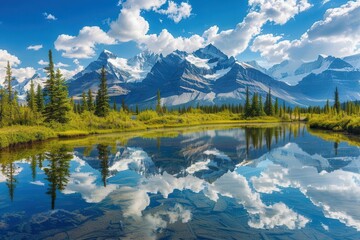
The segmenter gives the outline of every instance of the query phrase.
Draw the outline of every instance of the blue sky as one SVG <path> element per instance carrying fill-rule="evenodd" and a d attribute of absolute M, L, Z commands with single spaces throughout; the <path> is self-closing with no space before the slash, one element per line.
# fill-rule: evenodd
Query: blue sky
<path fill-rule="evenodd" d="M 256 60 L 268 66 L 286 59 L 299 59 L 308 61 L 316 58 L 318 54 L 334 55 L 340 57 L 359 53 L 360 43 L 360 0 L 248 0 L 184 0 L 122 0 L 70 0 L 35 0 L 29 1 L 21 0 L 3 1 L 0 11 L 0 78 L 3 73 L 3 66 L 8 59 L 14 67 L 14 75 L 24 79 L 45 66 L 47 59 L 47 51 L 52 48 L 56 64 L 68 76 L 80 70 L 95 58 L 103 49 L 107 49 L 122 57 L 128 58 L 146 49 L 165 54 L 177 49 L 190 52 L 211 43 L 229 55 L 234 55 L 240 60 Z"/>

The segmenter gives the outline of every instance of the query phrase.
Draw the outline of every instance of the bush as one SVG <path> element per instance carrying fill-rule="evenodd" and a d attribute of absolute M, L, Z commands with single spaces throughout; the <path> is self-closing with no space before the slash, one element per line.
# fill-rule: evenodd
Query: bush
<path fill-rule="evenodd" d="M 35 126 L 12 126 L 10 127 L 1 128 L 0 131 L 0 148 L 3 148 L 13 146 L 17 144 L 28 143 L 45 140 L 48 139 L 57 137 L 56 133 L 51 129 L 45 127 Z"/>
<path fill-rule="evenodd" d="M 157 112 L 156 112 L 152 110 L 147 110 L 142 112 L 138 115 L 137 119 L 140 121 L 148 121 L 152 119 L 157 118 L 158 116 Z"/>

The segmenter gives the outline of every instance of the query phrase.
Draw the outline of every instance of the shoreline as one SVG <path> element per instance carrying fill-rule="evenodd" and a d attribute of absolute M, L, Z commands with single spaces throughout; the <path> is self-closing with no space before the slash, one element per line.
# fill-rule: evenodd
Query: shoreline
<path fill-rule="evenodd" d="M 230 120 L 218 121 L 198 122 L 190 124 L 156 124 L 146 125 L 145 123 L 143 127 L 108 129 L 75 130 L 57 131 L 48 127 L 42 126 L 25 126 L 17 125 L 0 129 L 0 150 L 5 149 L 14 149 L 17 147 L 55 139 L 70 139 L 74 138 L 108 134 L 138 132 L 154 130 L 161 130 L 181 128 L 191 127 L 224 125 L 233 126 L 242 126 L 264 124 L 294 123 L 290 121 L 283 121 L 275 119 L 270 120 L 268 119 L 254 119 L 252 120 Z"/>

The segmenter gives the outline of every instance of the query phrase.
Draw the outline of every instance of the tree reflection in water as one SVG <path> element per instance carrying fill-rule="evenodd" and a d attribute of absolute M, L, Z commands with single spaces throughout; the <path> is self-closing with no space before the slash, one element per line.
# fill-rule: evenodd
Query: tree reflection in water
<path fill-rule="evenodd" d="M 51 197 L 51 209 L 55 209 L 56 191 L 59 190 L 64 190 L 68 182 L 68 178 L 70 177 L 70 173 L 69 169 L 70 165 L 70 160 L 74 157 L 70 149 L 64 146 L 60 147 L 47 153 L 46 154 L 46 158 L 49 162 L 49 164 L 44 170 L 47 177 L 45 179 L 49 182 L 49 186 L 46 194 L 49 194 Z"/>

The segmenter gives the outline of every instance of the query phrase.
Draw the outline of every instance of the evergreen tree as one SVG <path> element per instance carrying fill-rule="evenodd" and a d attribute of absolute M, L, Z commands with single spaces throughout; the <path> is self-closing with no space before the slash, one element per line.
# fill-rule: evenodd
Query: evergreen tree
<path fill-rule="evenodd" d="M 88 110 L 88 106 L 86 94 L 83 90 L 82 95 L 81 110 L 81 112 L 87 111 Z"/>
<path fill-rule="evenodd" d="M 279 114 L 279 107 L 278 98 L 275 99 L 274 112 L 277 117 Z"/>
<path fill-rule="evenodd" d="M 327 115 L 328 114 L 330 113 L 330 107 L 329 100 L 327 100 L 324 111 Z"/>
<path fill-rule="evenodd" d="M 40 85 L 37 86 L 36 97 L 36 107 L 38 112 L 42 113 L 44 109 L 44 102 L 43 93 Z"/>
<path fill-rule="evenodd" d="M 94 111 L 95 108 L 94 103 L 94 102 L 92 94 L 91 89 L 88 90 L 87 99 L 87 106 L 89 111 Z"/>
<path fill-rule="evenodd" d="M 12 76 L 12 72 L 11 67 L 9 61 L 7 63 L 6 70 L 6 74 L 4 83 L 6 91 L 7 91 L 8 99 L 8 103 L 11 103 L 12 99 L 12 81 L 14 80 Z"/>
<path fill-rule="evenodd" d="M 258 98 L 258 94 L 254 93 L 253 96 L 252 101 L 251 112 L 251 116 L 258 116 L 260 115 L 259 104 Z"/>
<path fill-rule="evenodd" d="M 53 114 L 54 120 L 60 123 L 65 123 L 69 122 L 68 113 L 71 109 L 70 102 L 69 102 L 67 86 L 63 77 L 59 69 L 56 71 L 55 78 L 55 94 L 54 103 L 55 111 Z"/>
<path fill-rule="evenodd" d="M 101 73 L 100 84 L 96 98 L 96 100 L 95 115 L 96 115 L 100 117 L 106 117 L 108 114 L 110 109 L 108 92 L 107 89 L 107 83 L 105 67 L 103 66 Z"/>
<path fill-rule="evenodd" d="M 334 98 L 334 108 L 338 114 L 339 112 L 340 114 L 341 106 L 339 98 L 339 95 L 338 88 L 336 87 L 334 95 L 335 95 Z"/>
<path fill-rule="evenodd" d="M 117 107 L 116 102 L 115 100 L 113 103 L 113 110 L 116 111 L 117 111 Z"/>
<path fill-rule="evenodd" d="M 123 111 L 127 111 L 128 109 L 125 103 L 125 99 L 123 97 L 122 102 L 122 109 Z"/>
<path fill-rule="evenodd" d="M 139 113 L 139 108 L 137 103 L 136 105 L 136 115 L 140 114 Z"/>
<path fill-rule="evenodd" d="M 260 116 L 264 116 L 265 114 L 263 104 L 261 95 L 259 95 L 259 108 Z"/>
<path fill-rule="evenodd" d="M 34 84 L 32 80 L 31 79 L 30 88 L 30 89 L 27 94 L 27 99 L 26 97 L 28 107 L 33 111 L 36 111 L 37 107 L 36 101 L 36 97 L 34 88 Z"/>
<path fill-rule="evenodd" d="M 269 87 L 269 91 L 266 97 L 265 105 L 264 108 L 265 112 L 268 116 L 272 116 L 274 115 L 274 111 L 272 103 L 271 89 Z"/>
<path fill-rule="evenodd" d="M 158 113 L 162 113 L 161 98 L 160 94 L 160 90 L 158 88 L 157 95 L 157 99 L 156 112 Z"/>
<path fill-rule="evenodd" d="M 45 94 L 47 98 L 46 100 L 46 104 L 44 113 L 45 117 L 45 121 L 49 122 L 51 121 L 55 121 L 55 111 L 56 113 L 55 104 L 56 93 L 55 78 L 55 74 L 54 65 L 52 57 L 52 52 L 50 49 L 48 54 L 49 60 L 49 65 L 45 69 L 47 72 L 47 79 L 45 83 Z"/>
<path fill-rule="evenodd" d="M 251 115 L 251 108 L 249 96 L 249 90 L 247 86 L 246 90 L 246 94 L 245 105 L 245 117 L 250 117 Z"/>

